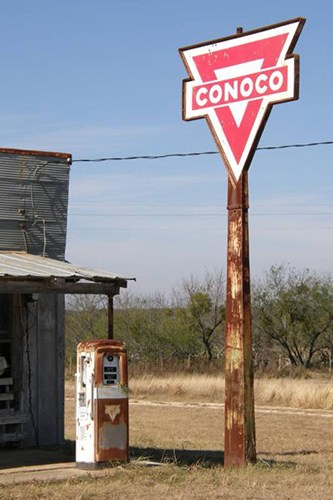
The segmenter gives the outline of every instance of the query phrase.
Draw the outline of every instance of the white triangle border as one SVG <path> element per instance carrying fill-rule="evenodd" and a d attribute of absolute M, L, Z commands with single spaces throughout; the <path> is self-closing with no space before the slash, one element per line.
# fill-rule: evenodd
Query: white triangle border
<path fill-rule="evenodd" d="M 282 101 L 291 100 L 295 97 L 295 61 L 293 57 L 285 59 L 288 50 L 300 25 L 300 21 L 297 21 L 236 38 L 182 50 L 185 59 L 193 79 L 185 82 L 184 105 L 184 119 L 188 120 L 207 117 L 210 121 L 215 139 L 219 147 L 223 152 L 236 182 L 238 181 L 249 156 L 266 113 L 269 106 Z M 252 42 L 257 41 L 276 36 L 282 34 L 288 35 L 277 62 L 277 67 L 288 66 L 288 76 L 287 91 L 268 96 L 261 97 L 262 102 L 240 160 L 237 163 L 226 136 L 215 112 L 215 108 L 209 108 L 205 110 L 192 110 L 192 92 L 194 87 L 203 83 L 199 73 L 194 62 L 194 57 L 208 53 L 246 44 Z"/>

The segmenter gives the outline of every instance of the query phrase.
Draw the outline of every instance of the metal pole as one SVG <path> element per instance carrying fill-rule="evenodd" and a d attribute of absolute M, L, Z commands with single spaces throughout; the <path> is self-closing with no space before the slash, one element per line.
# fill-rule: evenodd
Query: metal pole
<path fill-rule="evenodd" d="M 108 339 L 113 339 L 114 337 L 114 322 L 113 320 L 114 316 L 113 299 L 113 295 L 108 295 Z"/>
<path fill-rule="evenodd" d="M 245 465 L 247 462 L 256 462 L 255 420 L 254 411 L 253 376 L 251 319 L 250 286 L 249 251 L 248 222 L 248 177 L 245 170 L 235 187 L 228 179 L 228 241 L 227 276 L 226 325 L 225 368 L 225 440 L 224 463 L 225 467 Z"/>

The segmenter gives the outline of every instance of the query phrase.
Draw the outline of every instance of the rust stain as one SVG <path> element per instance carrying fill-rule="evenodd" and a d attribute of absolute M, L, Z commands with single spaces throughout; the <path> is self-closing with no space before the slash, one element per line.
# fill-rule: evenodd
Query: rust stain
<path fill-rule="evenodd" d="M 78 345 L 78 352 L 90 351 L 94 351 L 99 349 L 99 348 L 103 349 L 106 347 L 111 347 L 115 349 L 123 350 L 125 346 L 123 342 L 119 341 L 106 339 L 101 339 L 103 340 L 93 340 L 81 342 Z"/>
<path fill-rule="evenodd" d="M 89 380 L 93 388 L 102 389 L 101 393 L 105 397 L 94 399 L 93 408 L 94 422 L 80 429 L 93 433 L 95 445 L 94 454 L 94 461 L 99 462 L 118 461 L 127 462 L 129 458 L 129 441 L 128 418 L 129 413 L 128 408 L 128 397 L 125 391 L 122 391 L 123 386 L 128 386 L 127 361 L 126 345 L 122 342 L 111 339 L 104 339 L 102 340 L 94 340 L 82 342 L 77 347 L 78 359 L 83 359 L 85 363 L 94 362 L 94 366 L 90 366 L 90 372 L 93 380 Z M 119 381 L 121 385 L 108 386 L 104 383 L 103 378 L 104 358 L 109 355 L 118 357 L 120 374 Z M 78 364 L 78 375 L 82 371 L 81 360 Z M 91 407 L 91 398 L 87 403 L 87 407 Z M 108 393 L 108 390 L 114 388 L 117 390 Z M 113 394 L 117 394 L 117 397 L 112 397 Z M 78 425 L 81 419 L 77 419 Z"/>
<path fill-rule="evenodd" d="M 225 379 L 226 386 L 225 403 L 225 439 L 224 466 L 241 466 L 249 462 L 254 462 L 256 457 L 255 442 L 252 353 L 251 328 L 249 255 L 248 234 L 248 212 L 247 172 L 244 172 L 235 188 L 229 179 L 228 190 L 228 252 L 226 320 Z"/>
<path fill-rule="evenodd" d="M 97 461 L 128 461 L 128 446 L 129 442 L 128 421 L 128 399 L 115 399 L 97 400 L 97 411 L 100 417 L 97 432 L 97 438 L 96 442 L 97 446 L 96 453 L 96 457 Z"/>
<path fill-rule="evenodd" d="M 103 357 L 108 354 L 119 356 L 120 372 L 120 377 L 123 382 L 122 382 L 125 387 L 128 383 L 127 364 L 127 358 L 126 347 L 124 343 L 120 341 L 108 339 L 104 339 L 100 340 L 95 340 L 80 342 L 77 348 L 78 354 L 84 352 L 96 352 L 95 377 L 95 385 L 103 385 L 103 372 L 102 367 L 103 361 Z"/>

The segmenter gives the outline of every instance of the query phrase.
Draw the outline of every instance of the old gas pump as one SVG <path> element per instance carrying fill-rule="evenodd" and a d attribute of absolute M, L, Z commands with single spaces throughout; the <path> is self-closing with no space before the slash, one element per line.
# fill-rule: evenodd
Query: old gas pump
<path fill-rule="evenodd" d="M 125 345 L 121 342 L 113 340 L 94 340 L 80 343 L 77 348 L 76 399 L 76 466 L 80 468 L 94 468 L 113 461 L 128 462 L 128 401 L 127 356 Z"/>

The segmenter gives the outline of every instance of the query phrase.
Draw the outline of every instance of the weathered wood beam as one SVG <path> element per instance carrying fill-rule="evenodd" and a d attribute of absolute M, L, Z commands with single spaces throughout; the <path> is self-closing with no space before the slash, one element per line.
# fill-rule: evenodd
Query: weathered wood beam
<path fill-rule="evenodd" d="M 125 286 L 126 282 L 121 281 L 114 283 L 66 282 L 63 280 L 41 280 L 37 281 L 31 280 L 0 280 L 0 293 L 20 293 L 24 294 L 43 293 L 53 293 L 76 294 L 104 294 L 113 296 L 119 294 L 119 288 Z"/>
<path fill-rule="evenodd" d="M 108 339 L 113 339 L 114 329 L 114 312 L 113 295 L 109 295 L 108 298 Z"/>

